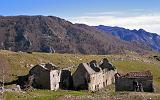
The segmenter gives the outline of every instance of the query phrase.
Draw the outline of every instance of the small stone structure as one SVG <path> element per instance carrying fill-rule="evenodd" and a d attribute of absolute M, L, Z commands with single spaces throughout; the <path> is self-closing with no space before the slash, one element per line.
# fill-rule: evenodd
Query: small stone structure
<path fill-rule="evenodd" d="M 73 85 L 75 90 L 85 90 L 96 91 L 101 89 L 113 83 L 114 83 L 115 79 L 114 78 L 115 73 L 117 73 L 116 68 L 105 58 L 106 59 L 102 59 L 104 60 L 99 63 L 101 64 L 96 64 L 98 63 L 94 60 L 89 63 L 83 63 L 79 64 L 78 68 L 77 69 L 73 75 Z"/>
<path fill-rule="evenodd" d="M 115 74 L 115 90 L 118 91 L 131 91 L 144 92 L 142 91 L 147 92 L 152 92 L 154 91 L 153 84 L 153 77 L 150 71 L 146 71 L 144 72 L 131 72 L 124 75 L 118 74 L 120 73 Z"/>
<path fill-rule="evenodd" d="M 28 77 L 31 82 L 32 86 L 35 88 L 41 89 L 45 89 L 56 90 L 60 88 L 67 89 L 71 88 L 72 82 L 71 72 L 67 70 L 60 70 L 53 64 L 49 64 L 49 63 L 47 64 L 43 64 L 34 66 L 29 72 L 29 77 Z"/>

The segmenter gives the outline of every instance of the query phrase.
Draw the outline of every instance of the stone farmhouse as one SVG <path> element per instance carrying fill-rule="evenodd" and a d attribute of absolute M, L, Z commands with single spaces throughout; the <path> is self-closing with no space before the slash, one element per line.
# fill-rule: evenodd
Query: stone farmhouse
<path fill-rule="evenodd" d="M 73 86 L 75 90 L 84 90 L 97 91 L 113 83 L 114 83 L 115 79 L 114 78 L 115 73 L 117 73 L 115 66 L 113 66 L 106 58 L 98 64 L 96 64 L 98 63 L 94 60 L 89 63 L 83 63 L 79 64 L 78 68 L 77 69 L 73 75 Z"/>
<path fill-rule="evenodd" d="M 70 89 L 72 86 L 72 81 L 71 72 L 67 70 L 60 70 L 53 64 L 49 64 L 49 63 L 47 64 L 43 64 L 34 66 L 29 72 L 29 79 L 27 79 L 33 82 L 31 82 L 32 86 L 32 87 L 40 89 L 45 89 L 56 90 L 60 88 L 65 89 Z"/>
<path fill-rule="evenodd" d="M 57 89 L 74 90 L 84 90 L 97 91 L 115 82 L 115 78 L 114 76 L 117 72 L 116 68 L 105 58 L 99 63 L 96 62 L 96 60 L 94 60 L 89 63 L 81 63 L 73 74 L 72 76 L 71 73 L 69 70 L 65 69 L 58 69 L 58 67 L 53 64 L 49 63 L 45 64 L 40 64 L 36 65 L 30 69 L 29 74 L 24 76 L 19 76 L 17 81 L 17 85 L 20 85 L 22 90 L 23 89 L 34 88 L 40 89 L 59 90 Z"/>
<path fill-rule="evenodd" d="M 131 72 L 124 75 L 120 74 L 119 73 L 115 74 L 115 90 L 118 91 L 131 91 L 144 92 L 142 91 L 147 92 L 152 92 L 154 91 L 153 84 L 153 77 L 151 72 L 150 71 L 147 71 L 143 72 Z"/>

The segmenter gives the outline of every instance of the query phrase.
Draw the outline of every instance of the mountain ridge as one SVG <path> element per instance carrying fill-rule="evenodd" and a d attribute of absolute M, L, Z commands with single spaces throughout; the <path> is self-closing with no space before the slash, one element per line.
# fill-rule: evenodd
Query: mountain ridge
<path fill-rule="evenodd" d="M 139 52 L 141 53 L 148 52 L 148 48 L 147 50 L 142 49 L 140 46 L 121 40 L 110 34 L 96 29 L 97 28 L 93 27 L 83 24 L 74 24 L 58 17 L 50 16 L 0 16 L 0 49 L 4 49 L 14 51 L 33 51 L 50 52 L 67 53 L 71 53 L 92 54 L 104 54 L 119 53 L 123 53 L 127 50 L 130 51 Z"/>
<path fill-rule="evenodd" d="M 127 29 L 120 27 L 115 27 L 100 25 L 98 26 L 94 26 L 98 29 L 104 32 L 110 33 L 115 36 L 122 40 L 138 44 L 139 45 L 141 45 L 145 47 L 149 47 L 156 51 L 160 51 L 160 36 L 158 34 L 145 31 L 144 29 L 134 30 L 136 29 L 132 30 Z"/>

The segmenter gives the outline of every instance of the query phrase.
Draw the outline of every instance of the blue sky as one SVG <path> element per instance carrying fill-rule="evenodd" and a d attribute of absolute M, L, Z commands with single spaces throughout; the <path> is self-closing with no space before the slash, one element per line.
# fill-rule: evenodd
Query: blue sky
<path fill-rule="evenodd" d="M 1 0 L 0 3 L 0 14 L 3 15 L 53 15 L 62 17 L 75 16 L 79 16 L 87 13 L 94 12 L 100 12 L 123 11 L 127 11 L 139 9 L 144 10 L 159 11 L 160 9 L 160 0 Z"/>
<path fill-rule="evenodd" d="M 0 15 L 8 16 L 13 15 L 49 15 L 58 16 L 66 19 L 73 22 L 74 23 L 83 23 L 91 25 L 96 25 L 101 24 L 113 26 L 117 26 L 124 27 L 132 29 L 136 29 L 143 28 L 149 31 L 153 32 L 160 33 L 159 26 L 160 28 L 160 0 L 1 0 L 0 3 Z"/>

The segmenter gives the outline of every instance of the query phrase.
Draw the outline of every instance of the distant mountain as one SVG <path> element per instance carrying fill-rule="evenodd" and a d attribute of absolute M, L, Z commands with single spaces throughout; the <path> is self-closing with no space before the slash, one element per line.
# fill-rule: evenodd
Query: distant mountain
<path fill-rule="evenodd" d="M 99 25 L 100 26 L 96 26 L 96 28 L 105 32 L 107 32 L 107 34 L 110 33 L 115 36 L 121 39 L 129 42 L 136 43 L 138 45 L 140 45 L 144 47 L 144 48 L 149 47 L 156 51 L 160 51 L 160 36 L 155 33 L 151 33 L 146 31 L 142 29 L 136 30 L 131 30 L 123 28 L 118 27 L 114 27 Z"/>
<path fill-rule="evenodd" d="M 60 18 L 52 16 L 0 16 L 0 49 L 5 49 L 15 51 L 29 51 L 52 52 L 57 51 L 55 52 L 64 53 L 71 53 L 92 54 L 102 54 L 119 53 L 123 53 L 128 50 L 129 51 L 141 52 L 142 53 L 147 51 L 141 48 L 141 47 L 131 43 L 124 41 L 121 40 L 108 33 L 100 31 L 93 27 L 82 24 L 73 24 L 70 22 Z"/>

